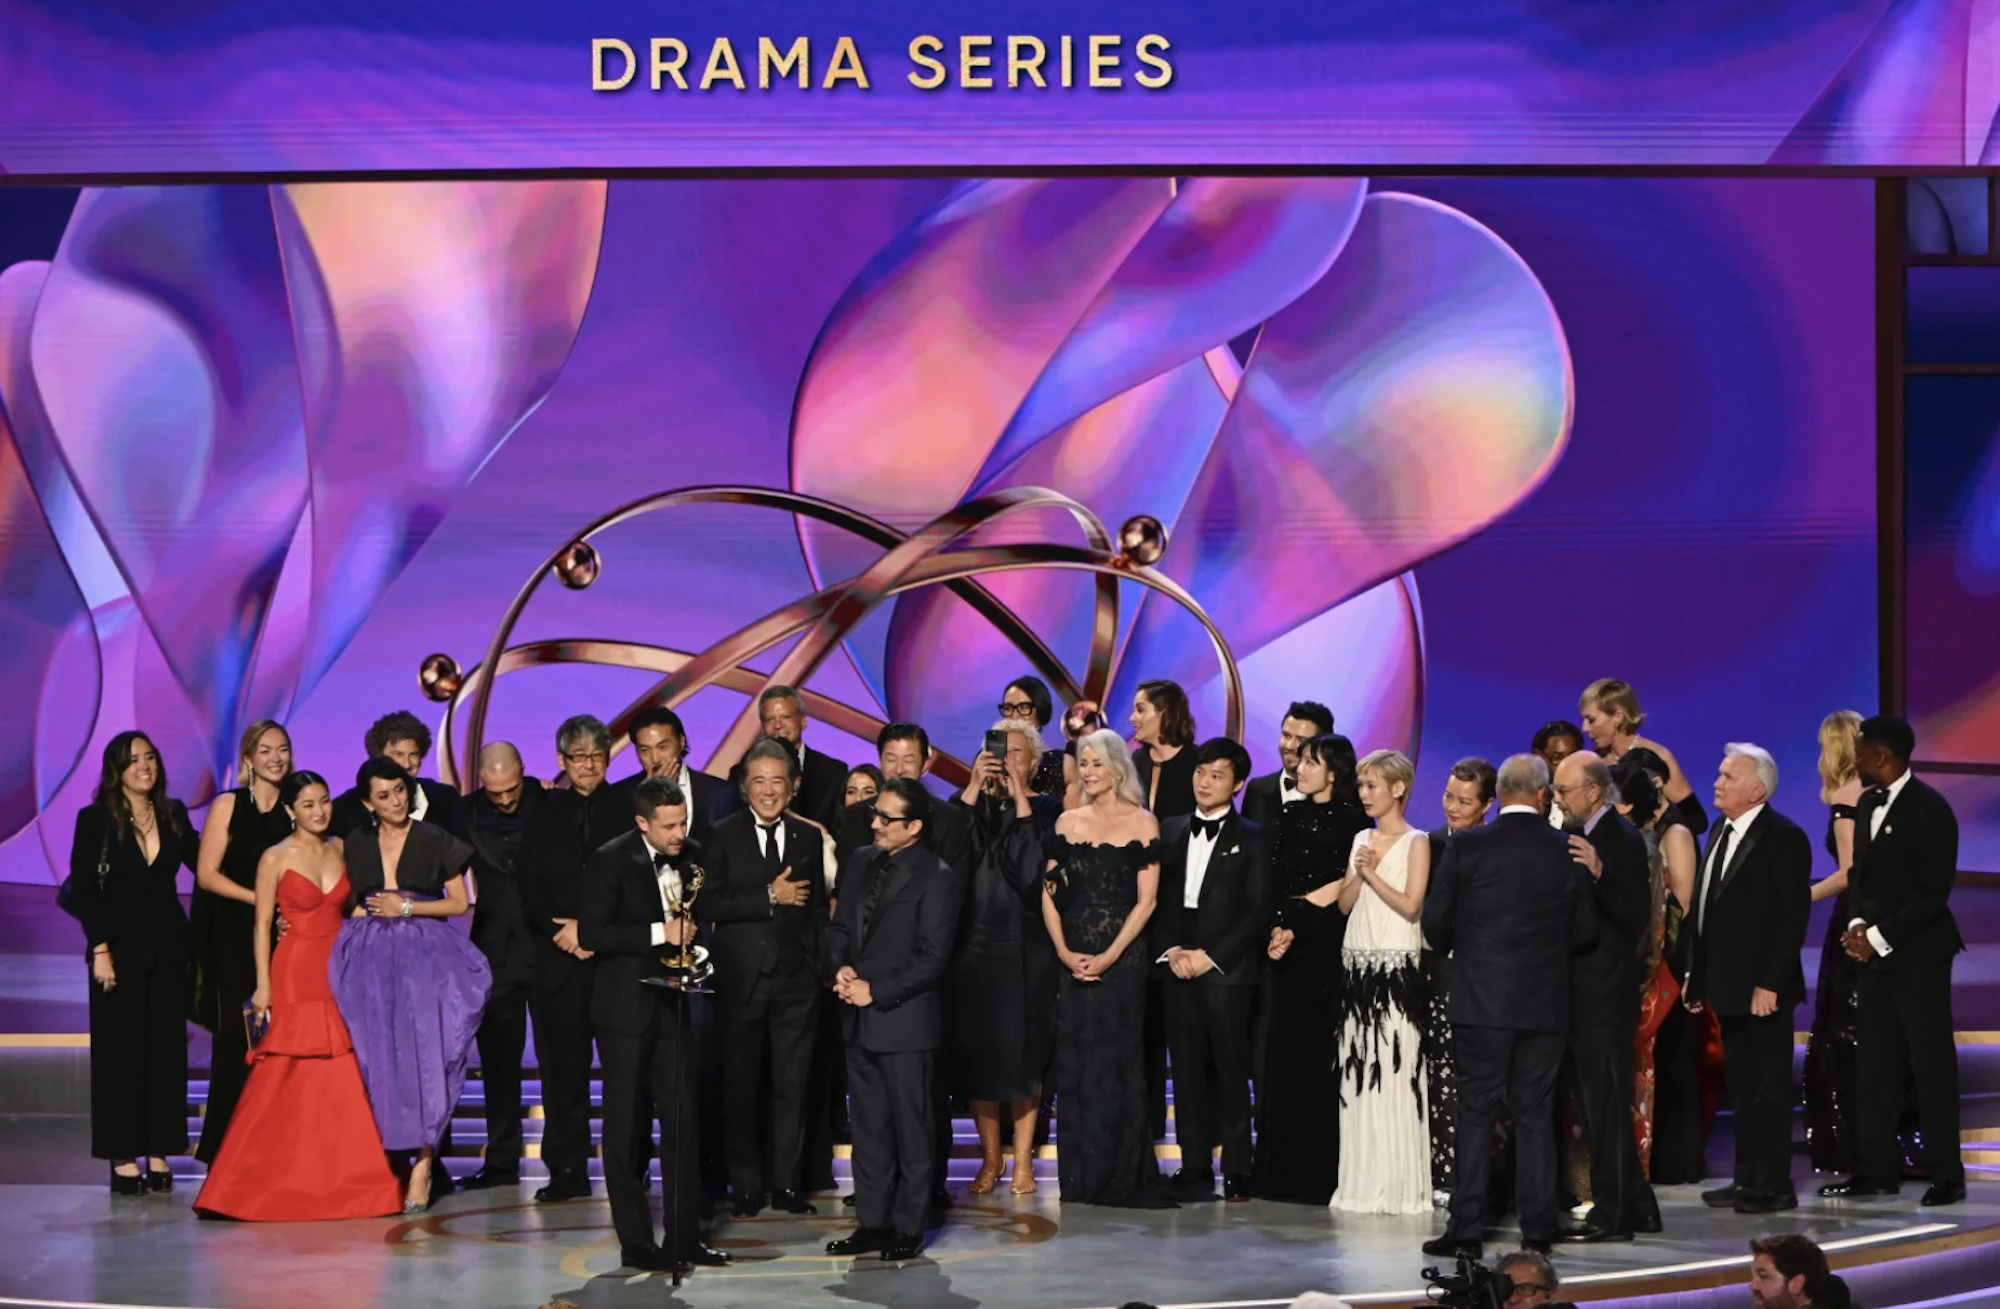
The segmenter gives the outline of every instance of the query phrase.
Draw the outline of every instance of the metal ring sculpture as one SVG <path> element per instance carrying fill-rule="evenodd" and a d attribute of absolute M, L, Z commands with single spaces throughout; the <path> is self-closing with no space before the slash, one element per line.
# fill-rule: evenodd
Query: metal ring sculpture
<path fill-rule="evenodd" d="M 1201 622 L 1211 639 L 1224 681 L 1227 736 L 1241 737 L 1242 678 L 1226 640 L 1192 596 L 1153 567 L 1164 548 L 1165 532 L 1156 521 L 1140 516 L 1123 525 L 1117 544 L 1089 508 L 1053 490 L 1031 487 L 1009 489 L 962 504 L 908 535 L 873 518 L 814 497 L 763 487 L 707 486 L 660 493 L 631 502 L 599 518 L 543 561 L 508 606 L 479 664 L 461 672 L 452 656 L 436 653 L 423 660 L 418 679 L 427 697 L 448 702 L 441 729 L 440 774 L 448 784 L 460 785 L 474 773 L 494 683 L 500 675 L 526 667 L 581 663 L 651 670 L 664 676 L 610 721 L 614 755 L 628 743 L 631 721 L 647 707 L 678 705 L 711 684 L 747 695 L 749 703 L 718 743 L 704 769 L 726 771 L 759 734 L 755 697 L 769 685 L 801 685 L 859 622 L 886 598 L 922 586 L 945 584 L 1006 636 L 1065 701 L 1101 701 L 1109 685 L 1118 625 L 1118 580 L 1133 580 L 1171 598 Z M 881 558 L 863 572 L 782 606 L 695 654 L 634 642 L 566 638 L 509 645 L 515 627 L 539 586 L 552 575 L 574 590 L 593 584 L 602 564 L 591 538 L 618 524 L 663 508 L 717 504 L 770 507 L 841 528 L 885 549 Z M 988 573 L 1041 568 L 1073 569 L 1095 575 L 1092 637 L 1084 675 L 1080 682 L 1030 629 L 977 579 Z M 1047 543 L 949 548 L 977 528 L 1014 511 L 1053 508 L 1070 512 L 1087 538 L 1083 547 Z M 804 690 L 806 712 L 840 731 L 871 740 L 884 724 L 873 715 Z M 768 676 L 745 667 L 745 661 L 796 636 L 801 637 Z M 945 781 L 962 786 L 971 775 L 965 762 L 941 753 L 935 770 Z M 460 706 L 465 708 L 465 745 L 455 756 L 451 742 Z"/>

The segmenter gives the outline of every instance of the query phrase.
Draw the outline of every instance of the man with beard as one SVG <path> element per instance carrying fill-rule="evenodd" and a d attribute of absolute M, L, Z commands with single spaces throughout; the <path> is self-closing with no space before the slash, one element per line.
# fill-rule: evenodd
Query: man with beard
<path fill-rule="evenodd" d="M 1245 788 L 1241 809 L 1243 818 L 1273 832 L 1284 805 L 1303 798 L 1295 785 L 1300 743 L 1331 733 L 1334 729 L 1334 715 L 1325 705 L 1315 702 L 1293 702 L 1281 720 L 1279 746 L 1281 770 L 1252 779 Z"/>

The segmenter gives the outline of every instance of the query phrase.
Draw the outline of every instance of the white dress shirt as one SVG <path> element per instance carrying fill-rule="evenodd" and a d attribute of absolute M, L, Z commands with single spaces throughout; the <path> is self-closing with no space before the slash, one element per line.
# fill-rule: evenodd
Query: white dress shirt
<path fill-rule="evenodd" d="M 1698 934 L 1705 933 L 1706 909 L 1720 885 L 1727 868 L 1714 866 L 1723 844 L 1717 837 L 1712 837 L 1700 890 L 1700 902 L 1696 917 L 1696 930 Z M 1760 803 L 1734 818 L 1727 820 L 1725 824 L 1731 830 L 1727 844 L 1729 859 L 1733 863 L 1751 826 L 1766 806 Z"/>
<path fill-rule="evenodd" d="M 1307 798 L 1298 788 L 1294 777 L 1281 770 L 1278 776 L 1278 786 L 1281 808 L 1285 805 Z"/>
<path fill-rule="evenodd" d="M 1205 833 L 1194 831 L 1191 823 L 1186 865 L 1186 872 L 1182 906 L 1187 909 L 1197 909 L 1206 874 L 1221 834 L 1212 840 Z M 1211 822 L 1222 820 L 1232 812 L 1232 805 L 1226 805 L 1213 811 L 1196 810 L 1200 820 Z M 1169 951 L 1162 954 L 1156 962 L 1167 962 Z M 1224 971 L 1211 960 L 1211 965 L 1217 973 Z"/>
<path fill-rule="evenodd" d="M 781 862 L 785 856 L 785 830 L 783 813 L 774 821 L 775 825 L 767 831 L 763 820 L 752 812 L 752 818 L 757 826 L 759 849 L 766 858 L 775 858 Z M 771 848 L 775 842 L 775 849 Z"/>
<path fill-rule="evenodd" d="M 682 889 L 679 871 L 670 864 L 655 867 L 655 873 L 665 914 L 673 918 L 677 913 Z M 651 930 L 651 941 L 654 946 L 665 945 L 665 927 L 663 922 L 653 924 Z M 649 859 L 663 853 L 641 838 Z"/>
<path fill-rule="evenodd" d="M 1907 768 L 1898 779 L 1887 787 L 1884 801 L 1872 811 L 1870 822 L 1871 841 L 1880 835 L 1884 827 L 1887 814 L 1907 784 L 1912 774 Z M 1877 926 L 1869 926 L 1865 934 L 1878 955 L 1885 957 L 1892 953 L 1891 948 Z M 1850 920 L 1849 928 L 1860 925 L 1863 920 L 1857 917 Z"/>
<path fill-rule="evenodd" d="M 1525 814 L 1540 817 L 1541 812 L 1538 806 L 1524 805 L 1507 805 L 1500 808 L 1498 816 L 1506 816 L 1512 814 Z"/>

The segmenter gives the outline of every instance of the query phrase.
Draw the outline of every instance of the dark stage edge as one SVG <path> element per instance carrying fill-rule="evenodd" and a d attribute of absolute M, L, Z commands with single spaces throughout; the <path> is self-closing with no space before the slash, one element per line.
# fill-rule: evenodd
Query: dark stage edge
<path fill-rule="evenodd" d="M 1051 1184 L 1038 1197 L 962 1197 L 922 1260 L 904 1266 L 827 1258 L 820 1246 L 852 1225 L 836 1197 L 821 1196 L 816 1219 L 781 1215 L 722 1222 L 712 1235 L 739 1261 L 732 1269 L 696 1272 L 676 1291 L 664 1276 L 617 1277 L 617 1248 L 602 1198 L 545 1207 L 531 1201 L 532 1182 L 510 1192 L 456 1195 L 421 1217 L 297 1225 L 198 1222 L 189 1210 L 194 1188 L 184 1185 L 171 1196 L 113 1199 L 102 1186 L 0 1186 L 0 1224 L 10 1247 L 0 1275 L 0 1305 L 182 1309 L 318 1309 L 322 1306 L 482 1306 L 486 1309 L 532 1309 L 560 1296 L 589 1309 L 681 1305 L 731 1309 L 868 1304 L 914 1309 L 1107 1309 L 1133 1299 L 1186 1309 L 1264 1309 L 1316 1289 L 1358 1304 L 1409 1304 L 1421 1299 L 1419 1243 L 1438 1231 L 1436 1218 L 1363 1218 L 1259 1202 L 1146 1213 L 1061 1205 Z M 1744 1303 L 1748 1235 L 1801 1230 L 1825 1244 L 1869 1306 L 1987 1303 L 1980 1290 L 2000 1282 L 2000 1185 L 1979 1184 L 1966 1205 L 1923 1211 L 1911 1187 L 1899 1199 L 1846 1204 L 1809 1201 L 1796 1212 L 1758 1220 L 1700 1206 L 1698 1187 L 1661 1188 L 1667 1232 L 1631 1244 L 1562 1249 L 1556 1258 L 1570 1298 L 1665 1305 Z M 1489 1253 L 1509 1247 L 1515 1232 L 1490 1240 Z"/>

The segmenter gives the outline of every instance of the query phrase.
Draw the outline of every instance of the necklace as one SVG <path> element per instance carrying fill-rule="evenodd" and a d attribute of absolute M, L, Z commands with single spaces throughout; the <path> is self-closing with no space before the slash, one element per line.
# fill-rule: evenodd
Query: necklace
<path fill-rule="evenodd" d="M 156 823 L 156 815 L 150 804 L 143 815 L 135 811 L 133 815 L 133 825 L 136 830 L 143 833 L 151 833 Z"/>

